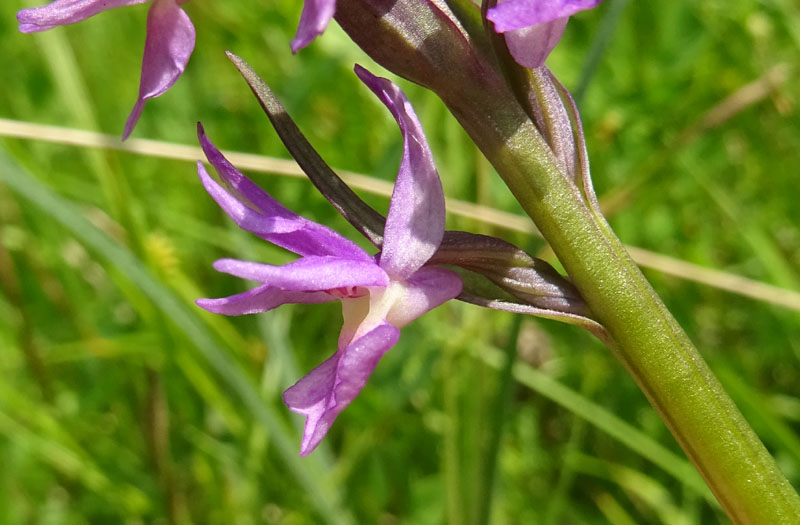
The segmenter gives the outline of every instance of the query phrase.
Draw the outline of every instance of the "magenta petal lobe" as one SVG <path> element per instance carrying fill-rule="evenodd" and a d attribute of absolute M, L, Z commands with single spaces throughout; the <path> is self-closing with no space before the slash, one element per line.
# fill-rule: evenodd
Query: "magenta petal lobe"
<path fill-rule="evenodd" d="M 154 0 L 148 13 L 147 30 L 138 99 L 126 123 L 123 139 L 129 136 L 138 120 L 146 100 L 160 96 L 172 86 L 184 71 L 194 48 L 195 42 L 195 30 L 188 16 L 181 8 L 177 0 Z"/>
<path fill-rule="evenodd" d="M 424 267 L 419 270 L 404 283 L 404 290 L 402 299 L 396 302 L 390 310 L 386 320 L 396 327 L 401 328 L 422 315 L 459 295 L 462 290 L 462 282 L 458 274 L 448 269 L 433 267 Z"/>
<path fill-rule="evenodd" d="M 20 25 L 19 30 L 24 33 L 30 33 L 48 30 L 58 26 L 76 23 L 91 17 L 103 11 L 115 8 L 143 3 L 149 0 L 56 0 L 44 6 L 20 10 L 17 14 L 17 19 Z"/>
<path fill-rule="evenodd" d="M 405 94 L 395 85 L 387 79 L 375 76 L 357 65 L 355 70 L 360 79 L 373 91 L 392 113 L 402 131 L 404 143 L 403 155 L 389 207 L 380 262 L 381 266 L 392 276 L 407 278 L 423 265 L 431 257 L 438 247 L 444 234 L 445 220 L 445 204 L 442 186 L 426 138 L 419 121 Z"/>
<path fill-rule="evenodd" d="M 289 409 L 306 417 L 300 456 L 305 456 L 311 453 L 325 436 L 336 418 L 360 393 L 381 358 L 399 339 L 399 330 L 386 322 L 382 323 L 335 354 L 284 392 L 283 400 Z"/>
<path fill-rule="evenodd" d="M 312 42 L 316 36 L 318 36 L 324 32 L 335 13 L 336 4 L 336 0 L 305 0 L 304 5 L 295 38 L 291 41 L 291 49 L 295 53 Z"/>
<path fill-rule="evenodd" d="M 202 163 L 198 163 L 198 172 L 205 189 L 225 212 L 243 229 L 260 235 L 283 234 L 295 232 L 303 228 L 305 222 L 299 217 L 293 217 L 288 214 L 262 214 L 250 207 L 241 199 L 228 192 L 209 175 Z"/>
<path fill-rule="evenodd" d="M 376 286 L 385 287 L 389 282 L 388 276 L 377 264 L 329 256 L 308 256 L 281 266 L 276 266 L 232 259 L 222 259 L 215 262 L 214 268 L 221 272 L 270 285 L 283 290 L 296 291 L 323 291 L 343 288 Z"/>
<path fill-rule="evenodd" d="M 206 190 L 229 216 L 243 229 L 258 235 L 266 240 L 300 255 L 338 256 L 372 263 L 373 258 L 353 242 L 321 224 L 308 220 L 287 209 L 235 168 L 208 139 L 201 125 L 198 124 L 198 135 L 204 152 L 224 183 L 225 189 L 209 176 L 202 164 L 198 164 L 198 173 Z"/>
<path fill-rule="evenodd" d="M 565 17 L 549 22 L 506 32 L 504 37 L 510 53 L 518 64 L 530 68 L 537 68 L 543 66 L 550 53 L 560 40 L 562 36 L 569 18 Z"/>
<path fill-rule="evenodd" d="M 202 308 L 213 313 L 228 315 L 243 315 L 266 312 L 284 304 L 295 303 L 308 304 L 330 302 L 337 299 L 326 292 L 304 292 L 286 291 L 267 285 L 262 285 L 251 290 L 228 297 L 215 299 L 197 299 L 196 304 Z"/>
<path fill-rule="evenodd" d="M 578 12 L 596 7 L 602 0 L 508 0 L 499 2 L 495 7 L 488 10 L 487 18 L 494 23 L 496 32 L 504 32 L 539 24 L 544 24 L 561 18 L 568 17 Z"/>
<path fill-rule="evenodd" d="M 511 54 L 517 63 L 529 68 L 537 68 L 543 66 L 546 59 L 561 37 L 570 16 L 580 11 L 596 7 L 602 0 L 504 0 L 488 10 L 486 18 L 493 22 L 495 31 L 499 33 L 505 33 L 505 41 Z"/>

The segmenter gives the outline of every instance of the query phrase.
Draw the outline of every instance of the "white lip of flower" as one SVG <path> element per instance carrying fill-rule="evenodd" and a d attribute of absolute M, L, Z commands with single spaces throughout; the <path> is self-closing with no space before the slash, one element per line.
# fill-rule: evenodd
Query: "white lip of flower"
<path fill-rule="evenodd" d="M 403 304 L 407 289 L 404 281 L 393 281 L 386 287 L 377 287 L 359 288 L 359 292 L 364 290 L 368 293 L 341 299 L 343 315 L 343 325 L 339 340 L 339 348 L 343 348 L 370 331 L 384 321 L 398 328 L 402 328 L 413 320 L 417 316 L 403 308 Z M 396 305 L 401 307 L 395 309 Z"/>

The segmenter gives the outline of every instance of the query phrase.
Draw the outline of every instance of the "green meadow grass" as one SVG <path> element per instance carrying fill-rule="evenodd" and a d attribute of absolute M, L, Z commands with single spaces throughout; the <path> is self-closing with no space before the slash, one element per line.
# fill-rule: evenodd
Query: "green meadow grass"
<path fill-rule="evenodd" d="M 380 364 L 361 396 L 341 415 L 320 449 L 308 458 L 298 458 L 301 422 L 280 403 L 280 392 L 334 351 L 341 314 L 336 305 L 288 306 L 263 315 L 233 318 L 211 315 L 195 307 L 192 300 L 244 291 L 241 280 L 216 273 L 210 264 L 222 256 L 285 263 L 290 255 L 236 228 L 202 190 L 193 163 L 29 139 L 0 139 L 0 524 L 162 523 L 593 524 L 706 524 L 727 520 L 646 399 L 608 350 L 577 328 L 451 302 L 411 324 Z M 598 196 L 609 207 L 610 221 L 624 243 L 800 293 L 800 117 L 800 10 L 790 0 L 678 2 L 606 1 L 600 9 L 575 17 L 548 65 L 579 95 Z M 197 120 L 221 148 L 285 158 L 287 153 L 223 51 L 229 49 L 249 61 L 273 88 L 312 143 L 332 166 L 391 182 L 399 162 L 401 138 L 389 114 L 351 72 L 355 62 L 384 75 L 336 26 L 295 57 L 288 50 L 302 2 L 242 0 L 218 3 L 198 0 L 184 4 L 198 29 L 197 47 L 186 73 L 169 93 L 149 103 L 133 136 L 194 145 Z M 28 3 L 13 1 L 0 4 L 0 117 L 119 135 L 136 94 L 147 6 L 114 10 L 74 26 L 30 36 L 17 33 L 14 12 Z M 676 276 L 646 272 L 796 488 L 800 480 L 800 312 Z M 519 207 L 435 96 L 400 80 L 421 117 L 449 196 L 518 214 Z M 293 210 L 356 238 L 357 234 L 305 180 L 254 172 L 253 178 Z M 447 227 L 501 236 L 551 258 L 541 239 L 451 214 Z M 364 194 L 367 201 L 385 213 L 387 198 Z"/>

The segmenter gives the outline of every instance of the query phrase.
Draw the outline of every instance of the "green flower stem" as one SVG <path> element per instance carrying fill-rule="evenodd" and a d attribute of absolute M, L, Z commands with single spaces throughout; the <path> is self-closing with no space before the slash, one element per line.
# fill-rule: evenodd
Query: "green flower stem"
<path fill-rule="evenodd" d="M 610 347 L 636 381 L 735 523 L 762 524 L 797 523 L 800 515 L 800 499 L 686 335 L 629 256 L 603 217 L 586 203 L 576 185 L 556 169 L 552 156 L 534 126 L 499 81 L 486 77 L 474 81 L 468 90 L 443 85 L 435 89 L 494 166 L 553 249 L 596 316 L 611 336 Z"/>

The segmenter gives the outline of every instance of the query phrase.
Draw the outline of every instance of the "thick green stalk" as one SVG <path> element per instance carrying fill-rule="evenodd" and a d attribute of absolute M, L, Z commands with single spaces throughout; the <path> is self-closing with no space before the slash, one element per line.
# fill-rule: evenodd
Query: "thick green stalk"
<path fill-rule="evenodd" d="M 452 0 L 446 5 L 416 0 L 338 0 L 336 20 L 371 57 L 390 70 L 436 92 L 494 166 L 553 249 L 594 314 L 611 335 L 610 348 L 629 371 L 735 523 L 771 525 L 800 522 L 800 499 L 697 351 L 627 253 L 603 217 L 588 201 L 573 179 L 558 170 L 553 153 L 515 97 L 502 74 L 473 4 L 465 0 Z"/>
<path fill-rule="evenodd" d="M 614 339 L 610 346 L 658 412 L 734 522 L 765 525 L 800 522 L 800 499 L 686 335 L 629 256 L 603 217 L 588 206 L 575 185 L 557 170 L 538 133 L 520 108 L 516 113 L 510 100 L 498 97 L 497 85 L 491 95 L 476 100 L 485 90 L 472 90 L 468 93 L 446 90 L 440 93 L 452 111 L 489 159 L 550 244 L 593 312 Z"/>

